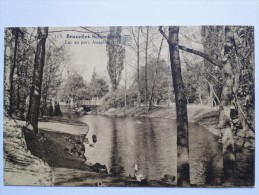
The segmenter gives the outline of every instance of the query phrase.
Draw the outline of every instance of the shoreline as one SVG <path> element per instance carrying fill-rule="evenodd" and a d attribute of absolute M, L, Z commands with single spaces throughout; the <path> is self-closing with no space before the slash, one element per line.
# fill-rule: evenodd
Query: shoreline
<path fill-rule="evenodd" d="M 126 116 L 124 114 L 124 108 L 113 108 L 106 111 L 98 112 L 97 115 L 102 115 L 111 117 L 139 117 L 158 118 L 171 119 L 176 120 L 176 113 L 175 111 L 176 109 L 174 104 L 169 107 L 165 106 L 159 106 L 155 107 L 146 114 L 145 115 L 145 111 L 144 107 L 138 108 L 140 107 L 132 107 L 126 108 Z M 188 118 L 188 122 L 194 123 L 199 125 L 205 128 L 213 134 L 219 137 L 221 136 L 220 131 L 220 130 L 216 128 L 218 118 L 218 108 L 216 107 L 212 108 L 208 106 L 204 105 L 188 104 L 187 106 Z"/>
<path fill-rule="evenodd" d="M 214 135 L 218 137 L 218 142 L 221 143 L 221 130 L 217 128 L 219 111 L 217 106 L 212 108 L 206 105 L 188 104 L 187 106 L 188 118 L 188 122 L 193 123 L 199 125 L 203 127 Z M 145 109 L 143 106 L 139 108 L 140 107 L 132 107 L 126 108 L 126 116 L 124 114 L 124 108 L 112 108 L 106 111 L 101 111 L 96 114 L 112 117 L 138 117 L 159 118 L 170 119 L 176 120 L 176 111 L 175 104 L 173 104 L 169 107 L 165 106 L 156 106 L 145 115 Z M 242 147 L 247 148 L 250 150 L 255 150 L 255 135 L 252 131 L 244 132 L 241 129 L 240 132 L 235 135 L 233 134 L 237 150 L 242 150 Z"/>

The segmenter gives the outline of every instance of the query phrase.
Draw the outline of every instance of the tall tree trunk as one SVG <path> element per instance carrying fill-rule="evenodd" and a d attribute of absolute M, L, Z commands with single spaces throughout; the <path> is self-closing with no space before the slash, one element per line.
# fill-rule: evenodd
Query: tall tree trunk
<path fill-rule="evenodd" d="M 154 92 L 156 81 L 158 71 L 158 67 L 161 53 L 162 48 L 164 39 L 164 37 L 162 37 L 162 38 L 158 52 L 158 56 L 157 57 L 155 71 L 153 80 L 151 92 L 149 100 L 149 110 L 152 110 L 153 109 L 154 97 Z"/>
<path fill-rule="evenodd" d="M 140 80 L 140 41 L 139 43 L 140 35 L 140 27 L 138 27 L 138 32 L 136 46 L 137 44 L 137 74 L 138 90 L 138 106 L 140 109 L 141 103 L 141 95 Z"/>
<path fill-rule="evenodd" d="M 189 140 L 188 129 L 187 104 L 187 103 L 181 71 L 180 57 L 179 54 L 178 42 L 179 26 L 170 26 L 169 29 L 169 37 L 170 45 L 169 43 L 170 52 L 171 70 L 172 72 L 173 84 L 175 95 L 176 106 L 177 118 L 177 171 L 177 186 L 190 186 L 189 158 L 189 145 L 188 138 Z"/>
<path fill-rule="evenodd" d="M 17 85 L 16 100 L 16 105 L 14 110 L 16 114 L 20 115 L 21 117 L 20 113 L 21 115 L 21 102 L 20 87 L 21 83 L 20 78 L 20 72 L 19 68 L 20 70 L 19 66 L 20 66 L 18 62 L 17 61 L 17 65 L 16 74 L 18 78 Z"/>
<path fill-rule="evenodd" d="M 147 99 L 148 88 L 147 73 L 147 68 L 148 70 L 147 66 L 148 62 L 147 60 L 148 56 L 148 49 L 149 33 L 149 26 L 147 26 L 146 37 L 146 41 L 145 56 L 145 112 L 147 115 L 147 102 L 148 104 Z"/>
<path fill-rule="evenodd" d="M 138 86 L 137 99 L 138 106 L 140 109 L 141 105 L 141 95 L 140 78 L 140 32 L 142 28 L 141 26 L 137 27 L 131 27 L 130 30 L 131 28 L 131 33 L 136 46 L 136 52 L 135 50 L 137 57 L 137 84 Z M 137 36 L 134 32 L 134 29 L 137 28 Z"/>
<path fill-rule="evenodd" d="M 177 186 L 190 186 L 190 179 L 189 156 L 189 140 L 188 126 L 187 107 L 187 103 L 181 71 L 181 66 L 180 61 L 178 41 L 179 30 L 179 26 L 169 26 L 169 36 L 165 35 L 165 34 L 160 27 L 160 31 L 168 41 L 170 53 L 171 69 L 172 76 L 173 80 L 173 84 L 175 95 L 176 108 L 177 120 Z"/>
<path fill-rule="evenodd" d="M 7 68 L 7 38 L 8 28 L 6 28 L 4 32 L 4 90 L 5 94 L 4 99 L 4 110 L 6 110 L 8 103 L 7 105 L 8 100 L 7 102 L 7 96 L 10 97 L 6 94 L 8 94 L 9 88 L 7 88 L 8 84 L 7 84 L 9 79 L 7 79 L 7 71 L 8 73 Z"/>
<path fill-rule="evenodd" d="M 222 139 L 223 150 L 224 184 L 229 185 L 233 184 L 235 177 L 235 161 L 234 146 L 234 142 L 232 130 L 233 123 L 230 114 L 230 108 L 233 94 L 234 80 L 235 75 L 233 71 L 234 63 L 233 59 L 234 45 L 234 35 L 229 27 L 225 27 L 225 43 L 223 63 L 223 69 L 222 67 L 223 75 L 223 86 L 221 96 L 221 100 L 219 110 L 219 121 L 218 128 L 221 129 Z"/>
<path fill-rule="evenodd" d="M 127 101 L 127 75 L 126 62 L 124 67 L 125 69 L 125 81 L 124 86 L 125 90 L 124 99 L 124 116 L 126 116 Z"/>
<path fill-rule="evenodd" d="M 46 41 L 48 34 L 48 27 L 39 27 L 37 31 L 37 46 L 35 56 L 34 66 L 33 75 L 33 80 L 30 95 L 29 107 L 27 119 L 27 125 L 31 124 L 35 133 L 38 133 L 38 121 L 40 104 L 41 92 L 42 82 L 44 63 L 45 65 L 45 55 Z"/>
<path fill-rule="evenodd" d="M 200 104 L 203 105 L 202 97 L 201 93 L 201 89 L 199 85 L 198 87 L 198 91 Z"/>
<path fill-rule="evenodd" d="M 213 101 L 214 97 L 213 99 L 213 93 L 212 84 L 208 82 L 209 86 L 209 92 L 208 101 L 208 105 L 211 107 L 209 108 L 213 108 Z"/>
<path fill-rule="evenodd" d="M 14 46 L 13 63 L 13 64 L 11 68 L 9 82 L 10 80 L 10 86 L 9 103 L 9 116 L 12 117 L 13 111 L 13 100 L 14 86 L 13 79 L 15 71 L 17 60 L 17 56 L 18 40 L 19 32 L 19 28 L 15 28 L 13 29 L 15 38 Z"/>
<path fill-rule="evenodd" d="M 169 73 L 168 78 L 168 108 L 170 108 L 171 99 L 170 95 L 171 97 L 171 78 Z M 169 63 L 170 59 L 170 52 L 168 55 L 168 60 L 169 68 L 168 66 L 169 70 L 167 71 L 171 72 L 171 68 Z"/>

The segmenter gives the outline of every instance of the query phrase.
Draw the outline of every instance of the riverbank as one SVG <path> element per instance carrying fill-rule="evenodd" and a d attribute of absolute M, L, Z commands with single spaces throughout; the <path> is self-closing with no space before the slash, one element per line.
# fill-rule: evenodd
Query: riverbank
<path fill-rule="evenodd" d="M 104 168 L 99 163 L 90 165 L 86 163 L 86 158 L 84 155 L 85 150 L 83 142 L 89 130 L 88 124 L 76 121 L 72 121 L 61 118 L 40 119 L 39 126 L 39 133 L 35 134 L 29 129 L 25 128 L 25 121 L 11 119 L 7 117 L 4 117 L 4 181 L 5 185 L 38 185 L 42 186 L 44 185 L 48 186 L 55 185 L 55 174 L 53 171 L 55 167 L 60 168 L 94 171 L 99 171 L 100 168 Z"/>
<path fill-rule="evenodd" d="M 103 172 L 104 167 L 98 163 L 92 164 L 87 163 L 87 158 L 84 153 L 86 146 L 82 142 L 82 135 L 87 136 L 89 129 L 88 125 L 84 123 L 60 118 L 45 118 L 40 120 L 39 125 L 39 133 L 36 135 L 30 130 L 24 127 L 25 123 L 24 121 L 10 119 L 5 116 L 4 131 L 4 181 L 5 185 L 25 185 L 48 186 L 96 186 L 98 182 L 102 182 L 102 186 L 144 186 L 141 183 L 136 181 L 135 177 L 131 177 L 111 175 L 107 175 L 106 171 Z M 175 183 L 162 181 L 150 180 L 148 182 L 148 186 L 175 186 Z"/>
<path fill-rule="evenodd" d="M 205 128 L 213 134 L 219 137 L 219 142 L 221 142 L 221 131 L 217 128 L 219 111 L 217 106 L 212 108 L 206 105 L 187 104 L 188 120 L 189 122 L 197 124 Z M 97 114 L 108 116 L 124 117 L 125 115 L 131 117 L 142 117 L 157 118 L 176 119 L 176 108 L 174 103 L 170 107 L 164 106 L 157 106 L 145 113 L 145 109 L 144 106 L 140 107 L 130 107 L 125 109 L 123 108 L 112 108 L 106 111 L 102 111 Z M 238 148 L 243 148 L 241 147 L 247 148 L 253 150 L 255 149 L 255 141 L 254 143 L 255 134 L 250 130 L 245 132 L 241 130 L 237 132 L 234 136 L 235 143 L 237 144 Z"/>
<path fill-rule="evenodd" d="M 98 114 L 104 115 L 107 116 L 113 116 L 122 117 L 126 115 L 126 116 L 135 117 L 142 117 L 157 118 L 176 119 L 176 109 L 175 104 L 170 105 L 170 107 L 164 106 L 157 106 L 152 109 L 147 112 L 149 113 L 145 113 L 145 108 L 143 107 L 132 107 L 126 108 L 126 110 L 123 108 L 112 108 L 106 111 L 99 112 Z M 188 117 L 188 121 L 198 124 L 206 128 L 212 133 L 215 135 L 220 136 L 220 130 L 216 128 L 217 122 L 218 112 L 218 108 L 216 107 L 212 108 L 208 106 L 204 105 L 189 104 L 188 106 L 187 104 Z"/>

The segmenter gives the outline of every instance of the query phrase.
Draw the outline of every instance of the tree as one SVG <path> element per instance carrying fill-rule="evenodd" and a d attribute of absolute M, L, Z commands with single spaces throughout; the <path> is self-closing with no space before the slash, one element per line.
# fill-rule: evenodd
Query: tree
<path fill-rule="evenodd" d="M 54 112 L 54 116 L 57 116 L 62 117 L 62 114 L 59 103 L 57 102 L 55 102 Z"/>
<path fill-rule="evenodd" d="M 134 42 L 136 47 L 136 50 L 134 50 L 136 54 L 137 58 L 137 77 L 138 93 L 137 100 L 139 108 L 141 105 L 141 97 L 140 80 L 140 44 L 141 46 L 140 41 L 140 32 L 142 27 L 140 26 L 138 27 L 131 27 L 131 33 L 133 37 Z M 136 32 L 133 30 L 136 29 Z"/>
<path fill-rule="evenodd" d="M 11 115 L 15 114 L 18 118 L 24 119 L 26 110 L 26 98 L 29 93 L 29 88 L 31 84 L 32 71 L 33 63 L 33 57 L 35 50 L 34 44 L 35 39 L 33 34 L 29 33 L 28 34 L 29 28 L 5 28 L 5 55 L 4 59 L 5 67 L 5 108 L 8 114 Z"/>
<path fill-rule="evenodd" d="M 66 50 L 64 49 L 64 45 L 62 45 L 58 47 L 57 46 L 52 44 L 48 44 L 47 48 L 46 57 L 43 76 L 42 92 L 41 103 L 41 108 L 42 106 L 41 114 L 45 116 L 48 112 L 47 106 L 49 101 L 53 102 L 52 101 L 56 96 L 58 91 L 58 87 L 60 86 L 62 81 L 61 74 L 62 66 L 63 68 L 65 63 L 69 60 L 66 56 L 67 56 Z"/>
<path fill-rule="evenodd" d="M 152 85 L 151 92 L 149 99 L 149 109 L 150 111 L 153 107 L 154 91 L 156 84 L 157 80 L 156 79 L 158 75 L 157 76 L 158 70 L 158 66 L 160 59 L 161 52 L 163 44 L 164 38 L 163 36 L 162 38 L 158 52 L 156 61 L 157 65 L 154 73 L 153 81 Z"/>
<path fill-rule="evenodd" d="M 24 34 L 20 29 L 20 28 L 16 27 L 18 28 L 11 28 L 12 33 L 14 37 L 14 48 L 12 61 L 12 65 L 10 69 L 10 75 L 9 79 L 10 85 L 9 102 L 9 116 L 12 117 L 14 110 L 14 79 L 15 69 L 17 69 L 17 65 L 18 47 L 20 41 L 22 41 L 18 38 L 20 37 L 22 38 Z"/>
<path fill-rule="evenodd" d="M 219 113 L 218 122 L 218 128 L 221 130 L 222 136 L 224 177 L 224 181 L 225 185 L 231 185 L 235 179 L 235 154 L 234 150 L 233 127 L 233 121 L 231 117 L 231 104 L 233 101 L 239 116 L 239 121 L 242 125 L 243 131 L 247 132 L 249 130 L 254 131 L 253 125 L 248 118 L 249 113 L 244 113 L 242 107 L 239 102 L 238 96 L 240 88 L 240 75 L 246 76 L 245 75 L 242 70 L 247 68 L 247 64 L 250 68 L 250 71 L 246 70 L 251 75 L 252 81 L 249 85 L 251 86 L 248 95 L 249 102 L 254 98 L 253 83 L 253 70 L 254 60 L 253 56 L 254 52 L 253 39 L 254 36 L 252 27 L 241 27 L 239 26 L 235 27 L 225 26 L 223 29 L 224 39 L 221 50 L 223 51 L 221 57 L 217 55 L 212 56 L 202 52 L 179 45 L 179 49 L 200 56 L 221 70 L 223 75 L 222 89 L 221 92 Z M 251 102 L 249 107 L 253 110 L 254 102 Z M 239 29 L 242 33 L 238 34 Z M 239 44 L 235 43 L 239 41 Z"/>
<path fill-rule="evenodd" d="M 99 78 L 96 72 L 96 71 L 95 67 L 92 75 L 91 82 L 89 84 L 89 88 L 91 97 L 94 98 L 100 98 L 104 96 L 109 91 L 109 87 L 105 80 L 103 78 Z"/>
<path fill-rule="evenodd" d="M 13 111 L 13 86 L 14 88 L 13 79 L 14 75 L 17 62 L 16 57 L 17 59 L 17 53 L 18 41 L 19 31 L 20 33 L 19 28 L 14 28 L 12 29 L 12 33 L 13 33 L 15 37 L 14 48 L 13 65 L 11 69 L 10 76 L 10 95 L 9 106 L 10 104 L 9 111 L 9 116 L 12 117 Z"/>
<path fill-rule="evenodd" d="M 109 92 L 109 87 L 105 80 L 101 78 L 96 78 L 95 81 L 90 83 L 89 86 L 89 87 L 91 91 L 91 96 L 94 97 L 100 98 L 107 94 L 108 90 Z"/>
<path fill-rule="evenodd" d="M 219 61 L 222 61 L 222 49 L 224 46 L 224 27 L 222 26 L 202 26 L 201 29 L 202 40 L 202 44 L 204 48 L 204 53 L 210 56 Z M 205 75 L 203 76 L 205 81 L 208 85 L 208 95 L 207 99 L 208 99 L 207 103 L 211 108 L 213 105 L 213 101 L 216 99 L 219 103 L 219 99 L 218 96 L 220 95 L 222 86 L 222 73 L 221 69 L 214 66 L 211 66 L 210 62 L 204 59 L 204 64 L 203 68 L 204 72 Z"/>
<path fill-rule="evenodd" d="M 27 118 L 27 124 L 32 126 L 35 133 L 38 133 L 38 120 L 40 103 L 41 93 L 42 82 L 44 63 L 45 65 L 45 57 L 46 41 L 48 34 L 48 27 L 38 27 L 37 32 L 37 48 L 36 48 L 34 65 L 33 74 L 33 81 L 30 94 L 29 108 Z"/>
<path fill-rule="evenodd" d="M 69 102 L 77 102 L 78 100 L 89 99 L 90 99 L 90 91 L 88 87 L 86 85 L 84 80 L 82 76 L 75 71 L 70 72 L 70 75 L 69 75 L 64 87 L 64 91 L 66 92 L 66 97 L 69 98 Z"/>
<path fill-rule="evenodd" d="M 167 36 L 160 26 L 159 31 L 164 36 L 167 41 L 169 45 L 170 58 L 171 66 L 171 70 L 173 81 L 173 85 L 175 96 L 177 120 L 177 186 L 190 186 L 190 179 L 189 156 L 189 143 L 188 126 L 187 107 L 187 103 L 185 91 L 181 71 L 181 66 L 179 52 L 179 45 L 178 41 L 179 27 L 177 26 L 169 26 L 169 35 Z"/>
<path fill-rule="evenodd" d="M 148 64 L 148 50 L 149 34 L 149 26 L 145 27 L 147 28 L 146 31 L 146 40 L 145 44 L 146 42 L 145 53 L 145 112 L 147 115 L 147 103 L 148 97 L 146 96 L 148 96 L 147 92 L 148 94 L 148 85 L 147 76 L 148 66 L 147 68 Z"/>
<path fill-rule="evenodd" d="M 107 39 L 107 43 L 106 47 L 108 58 L 107 68 L 110 78 L 113 90 L 116 90 L 118 86 L 121 79 L 121 76 L 124 64 L 125 54 L 125 49 L 123 45 L 122 44 L 121 34 L 122 28 L 120 27 L 110 27 L 110 31 L 108 36 Z"/>
<path fill-rule="evenodd" d="M 168 72 L 168 66 L 165 61 L 161 59 L 157 61 L 157 58 L 152 58 L 148 61 L 147 82 L 148 80 L 147 97 L 148 101 L 152 101 L 152 102 L 148 104 L 152 104 L 152 106 L 149 105 L 149 109 L 152 109 L 152 107 L 154 103 L 155 103 L 159 104 L 167 101 L 168 99 L 168 85 L 169 87 L 168 77 L 170 77 L 170 83 L 171 85 L 171 81 L 170 72 Z M 143 98 L 145 95 L 145 68 L 143 65 L 140 69 L 140 79 L 141 83 L 140 87 L 141 95 Z M 137 87 L 138 86 L 134 85 L 130 88 L 135 88 L 135 91 L 137 91 Z M 137 75 L 135 73 L 135 80 L 137 79 Z M 172 95 L 170 92 L 170 96 Z"/>
<path fill-rule="evenodd" d="M 190 103 L 197 101 L 199 101 L 201 105 L 205 104 L 206 102 L 205 101 L 203 102 L 204 97 L 207 97 L 207 105 L 211 106 L 212 107 L 220 102 L 219 98 L 218 97 L 220 87 L 222 87 L 221 76 L 221 72 L 217 70 L 213 70 L 210 66 L 208 67 L 204 65 L 203 61 L 197 59 L 191 55 L 188 56 L 192 58 L 188 58 L 184 53 L 182 55 L 185 66 L 185 70 L 183 73 L 184 80 L 187 98 L 187 102 Z M 216 87 L 215 91 L 214 87 Z"/>

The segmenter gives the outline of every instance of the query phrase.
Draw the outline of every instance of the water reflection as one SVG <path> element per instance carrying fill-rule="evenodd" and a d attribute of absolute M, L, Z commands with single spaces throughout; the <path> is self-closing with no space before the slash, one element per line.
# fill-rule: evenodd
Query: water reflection
<path fill-rule="evenodd" d="M 136 162 L 144 176 L 148 179 L 160 180 L 166 174 L 177 176 L 177 166 L 176 125 L 174 120 L 164 119 L 138 118 L 124 118 L 108 117 L 97 115 L 85 115 L 76 119 L 89 124 L 89 129 L 88 138 L 91 138 L 94 133 L 97 136 L 98 140 L 93 147 L 86 148 L 86 154 L 89 159 L 95 162 L 98 162 L 107 166 L 110 175 L 117 175 L 134 176 L 134 168 L 132 167 Z M 218 138 L 204 128 L 195 124 L 189 123 L 190 163 L 190 175 L 191 183 L 198 186 L 203 185 L 221 185 L 222 172 L 223 168 L 222 154 L 221 150 L 222 146 L 218 142 Z M 245 163 L 244 167 L 249 167 L 250 161 L 243 155 Z M 249 176 L 244 176 L 244 178 L 252 178 Z M 246 175 L 248 173 L 240 173 Z"/>
<path fill-rule="evenodd" d="M 174 122 L 168 120 L 143 118 L 139 119 L 129 118 L 112 118 L 101 116 L 84 116 L 78 120 L 88 123 L 90 130 L 88 136 L 97 135 L 98 141 L 93 148 L 87 148 L 87 156 L 93 161 L 99 162 L 107 166 L 111 175 L 134 175 L 134 170 L 132 166 L 136 163 L 139 164 L 142 173 L 149 179 L 159 179 L 163 178 L 164 174 L 169 174 L 176 175 L 176 132 Z"/>

